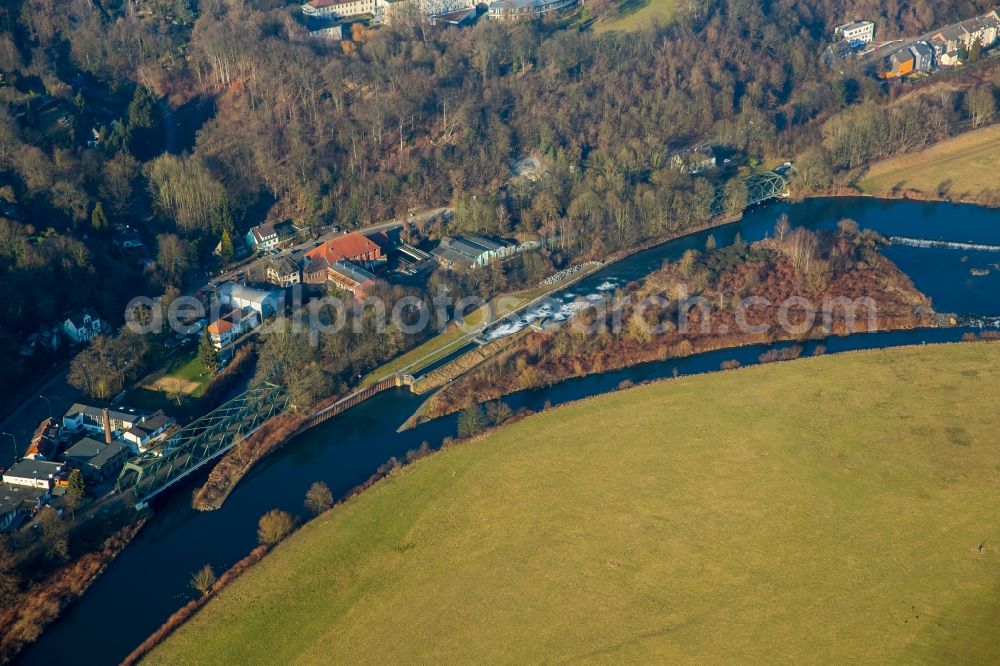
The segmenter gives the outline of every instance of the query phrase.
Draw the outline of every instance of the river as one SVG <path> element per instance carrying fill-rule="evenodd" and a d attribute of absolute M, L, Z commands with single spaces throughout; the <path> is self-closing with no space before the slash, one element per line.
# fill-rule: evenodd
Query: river
<path fill-rule="evenodd" d="M 338 497 L 360 484 L 392 456 L 401 457 L 425 441 L 434 447 L 456 432 L 456 417 L 441 418 L 400 434 L 395 430 L 423 401 L 403 388 L 383 393 L 303 435 L 259 463 L 218 511 L 203 513 L 190 509 L 191 492 L 204 480 L 204 473 L 155 501 L 155 517 L 78 602 L 71 605 L 17 661 L 26 664 L 52 664 L 71 658 L 90 664 L 116 664 L 194 595 L 188 586 L 192 573 L 208 562 L 220 573 L 247 554 L 256 544 L 257 518 L 274 507 L 302 515 L 304 494 L 313 481 L 324 480 Z M 840 219 L 850 218 L 887 236 L 985 246 L 1000 246 L 1000 211 L 964 205 L 864 199 L 820 199 L 797 204 L 776 203 L 747 213 L 742 222 L 656 246 L 608 267 L 556 295 L 545 313 L 529 313 L 500 333 L 508 333 L 541 315 L 554 316 L 563 308 L 639 278 L 691 248 L 701 248 L 710 233 L 720 246 L 731 243 L 737 233 L 750 242 L 770 233 L 779 214 L 787 213 L 793 226 L 832 228 Z M 993 324 L 1000 308 L 1000 251 L 956 249 L 937 243 L 899 243 L 883 250 L 932 300 L 937 311 L 986 317 Z M 624 380 L 635 382 L 718 370 L 722 361 L 735 359 L 746 365 L 755 363 L 766 345 L 712 352 L 565 381 L 550 387 L 517 393 L 504 400 L 513 407 L 541 408 L 613 390 Z M 828 352 L 958 340 L 969 327 L 855 335 L 821 341 Z M 811 354 L 817 343 L 806 343 L 803 354 Z M 971 268 L 990 273 L 973 277 Z"/>

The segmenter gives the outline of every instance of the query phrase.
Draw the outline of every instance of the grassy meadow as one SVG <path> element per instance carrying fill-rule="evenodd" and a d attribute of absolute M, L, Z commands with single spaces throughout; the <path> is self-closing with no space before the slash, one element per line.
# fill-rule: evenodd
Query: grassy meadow
<path fill-rule="evenodd" d="M 595 28 L 598 32 L 611 31 L 633 31 L 653 26 L 657 22 L 666 24 L 673 18 L 677 0 L 623 0 L 620 4 L 617 15 L 596 24 Z"/>
<path fill-rule="evenodd" d="M 147 658 L 153 664 L 341 663 L 734 662 L 799 663 L 996 663 L 1000 658 L 1000 453 L 995 396 L 1000 392 L 1000 344 L 981 343 L 888 350 L 815 358 L 646 385 L 550 410 L 420 461 L 311 522 L 226 589 Z"/>
<path fill-rule="evenodd" d="M 866 193 L 876 194 L 895 190 L 915 190 L 932 195 L 958 199 L 979 194 L 985 189 L 998 190 L 997 174 L 1000 169 L 1000 123 L 980 129 L 965 133 L 920 151 L 891 158 L 872 165 L 860 180 L 859 185 Z"/>
<path fill-rule="evenodd" d="M 131 406 L 150 410 L 163 409 L 169 411 L 178 407 L 178 401 L 185 403 L 201 397 L 211 382 L 213 375 L 199 358 L 197 348 L 189 352 L 182 352 L 171 360 L 166 367 L 153 373 L 144 379 L 139 386 L 129 391 L 124 402 Z"/>

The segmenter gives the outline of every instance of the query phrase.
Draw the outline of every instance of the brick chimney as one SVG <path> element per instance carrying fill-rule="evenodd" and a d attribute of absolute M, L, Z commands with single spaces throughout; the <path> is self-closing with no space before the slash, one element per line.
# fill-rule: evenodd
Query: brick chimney
<path fill-rule="evenodd" d="M 103 413 L 103 424 L 106 444 L 112 443 L 112 433 L 110 421 L 109 410 L 108 408 L 104 408 Z"/>

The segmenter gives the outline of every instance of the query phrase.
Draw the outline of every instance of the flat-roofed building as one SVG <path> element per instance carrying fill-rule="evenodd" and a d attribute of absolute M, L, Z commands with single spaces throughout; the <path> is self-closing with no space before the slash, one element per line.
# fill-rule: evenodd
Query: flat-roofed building
<path fill-rule="evenodd" d="M 485 266 L 497 260 L 501 260 L 512 255 L 517 251 L 516 246 L 505 241 L 498 241 L 475 235 L 444 237 L 432 253 L 444 267 L 451 269 L 458 268 L 467 268 L 471 266 Z"/>
<path fill-rule="evenodd" d="M 279 304 L 278 292 L 267 289 L 263 289 L 232 284 L 228 284 L 219 291 L 219 299 L 221 304 L 232 308 L 249 309 L 255 311 L 262 319 L 277 312 Z"/>
<path fill-rule="evenodd" d="M 514 21 L 536 19 L 550 13 L 562 11 L 575 7 L 579 0 L 496 0 L 488 5 L 488 17 L 493 20 Z"/>
<path fill-rule="evenodd" d="M 870 43 L 874 37 L 874 23 L 870 21 L 861 20 L 857 20 L 850 23 L 836 27 L 836 34 L 846 41 L 852 46 L 856 46 Z"/>
<path fill-rule="evenodd" d="M 63 416 L 63 427 L 71 431 L 78 431 L 82 429 L 95 436 L 103 435 L 105 429 L 104 416 L 107 411 L 108 425 L 112 437 L 119 437 L 127 430 L 147 416 L 147 412 L 131 409 L 120 409 L 84 403 L 74 403 Z"/>
<path fill-rule="evenodd" d="M 105 443 L 91 438 L 85 437 L 69 448 L 63 454 L 63 459 L 69 466 L 80 470 L 86 480 L 93 483 L 104 481 L 119 473 L 123 465 L 130 455 L 130 448 L 118 442 Z"/>
<path fill-rule="evenodd" d="M 383 0 L 313 0 L 301 6 L 302 13 L 308 17 L 320 17 L 343 18 L 364 14 L 370 14 L 374 15 L 383 3 Z"/>
<path fill-rule="evenodd" d="M 301 265 L 291 256 L 287 255 L 282 255 L 272 259 L 269 263 L 265 272 L 268 282 L 284 288 L 301 283 L 302 279 Z"/>
<path fill-rule="evenodd" d="M 39 460 L 30 460 L 26 459 L 18 462 L 13 465 L 3 473 L 2 478 L 4 483 L 16 486 L 21 486 L 51 490 L 64 467 L 63 463 L 58 463 Z"/>
<path fill-rule="evenodd" d="M 342 289 L 349 291 L 357 297 L 366 295 L 375 282 L 376 276 L 370 272 L 360 267 L 344 261 L 339 261 L 331 265 L 328 272 L 329 279 Z"/>

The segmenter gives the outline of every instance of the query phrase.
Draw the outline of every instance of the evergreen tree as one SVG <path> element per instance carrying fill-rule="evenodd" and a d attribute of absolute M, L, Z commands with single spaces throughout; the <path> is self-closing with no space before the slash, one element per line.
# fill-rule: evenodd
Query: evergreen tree
<path fill-rule="evenodd" d="M 80 470 L 75 469 L 70 472 L 68 480 L 69 487 L 68 485 L 67 495 L 75 498 L 78 500 L 82 500 L 86 494 L 86 488 L 83 476 Z"/>
<path fill-rule="evenodd" d="M 231 262 L 235 254 L 234 244 L 233 243 L 228 226 L 223 229 L 220 240 L 220 254 L 225 263 Z"/>
<path fill-rule="evenodd" d="M 105 230 L 108 226 L 109 222 L 103 208 L 103 204 L 99 201 L 95 205 L 91 217 L 91 223 L 93 228 L 98 231 Z"/>
<path fill-rule="evenodd" d="M 133 130 L 137 128 L 149 129 L 156 126 L 156 100 L 144 86 L 137 86 L 129 106 L 129 127 Z"/>
<path fill-rule="evenodd" d="M 199 358 L 204 366 L 209 370 L 213 372 L 217 369 L 219 362 L 218 354 L 210 335 L 206 327 L 199 346 Z"/>

